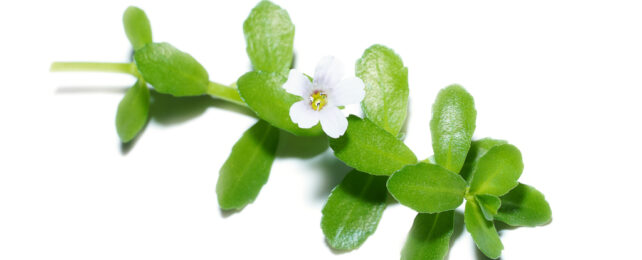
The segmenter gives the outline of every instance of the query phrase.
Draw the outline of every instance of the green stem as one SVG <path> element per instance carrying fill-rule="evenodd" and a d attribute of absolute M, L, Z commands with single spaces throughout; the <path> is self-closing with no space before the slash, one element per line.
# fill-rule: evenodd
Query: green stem
<path fill-rule="evenodd" d="M 241 98 L 235 86 L 236 84 L 232 84 L 232 86 L 228 86 L 210 81 L 207 92 L 208 95 L 234 103 L 243 106 L 247 107 L 247 105 Z"/>
<path fill-rule="evenodd" d="M 110 72 L 130 74 L 131 75 L 138 78 L 142 78 L 137 69 L 135 63 L 113 63 L 91 62 L 53 62 L 49 71 L 54 72 L 69 72 L 76 71 L 99 72 Z M 208 88 L 206 93 L 211 96 L 217 98 L 243 106 L 247 107 L 247 104 L 241 99 L 236 87 L 236 83 L 228 86 L 210 81 Z"/>
<path fill-rule="evenodd" d="M 91 72 L 108 72 L 123 73 L 132 75 L 139 78 L 139 74 L 136 67 L 135 63 L 110 63 L 88 62 L 53 62 L 49 71 L 54 72 L 84 71 Z"/>

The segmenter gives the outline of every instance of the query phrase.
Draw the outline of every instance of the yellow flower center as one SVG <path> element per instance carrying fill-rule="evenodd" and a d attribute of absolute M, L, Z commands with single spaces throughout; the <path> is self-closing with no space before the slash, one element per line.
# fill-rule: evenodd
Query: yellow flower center
<path fill-rule="evenodd" d="M 322 109 L 327 103 L 327 95 L 322 93 L 319 91 L 315 91 L 310 97 L 311 106 L 313 110 L 318 111 Z"/>

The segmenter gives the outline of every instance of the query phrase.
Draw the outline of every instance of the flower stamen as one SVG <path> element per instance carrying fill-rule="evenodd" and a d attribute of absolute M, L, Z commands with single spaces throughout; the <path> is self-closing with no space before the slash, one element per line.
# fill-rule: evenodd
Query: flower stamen
<path fill-rule="evenodd" d="M 327 95 L 319 91 L 314 91 L 314 93 L 309 97 L 310 101 L 310 104 L 313 110 L 318 111 L 319 111 L 328 103 L 327 99 Z"/>

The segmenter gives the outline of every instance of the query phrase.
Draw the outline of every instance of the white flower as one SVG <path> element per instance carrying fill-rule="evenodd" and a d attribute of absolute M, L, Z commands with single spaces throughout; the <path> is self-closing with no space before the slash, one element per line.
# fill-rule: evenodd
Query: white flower
<path fill-rule="evenodd" d="M 289 76 L 283 87 L 289 93 L 302 97 L 304 100 L 294 103 L 291 107 L 289 113 L 292 121 L 302 128 L 310 128 L 316 125 L 320 122 L 323 130 L 327 135 L 333 138 L 337 138 L 344 134 L 347 128 L 348 124 L 346 117 L 338 107 L 361 102 L 365 95 L 364 84 L 362 80 L 356 77 L 351 77 L 343 79 L 343 68 L 338 60 L 331 56 L 322 58 L 316 68 L 312 83 L 307 76 L 294 70 L 289 71 Z"/>

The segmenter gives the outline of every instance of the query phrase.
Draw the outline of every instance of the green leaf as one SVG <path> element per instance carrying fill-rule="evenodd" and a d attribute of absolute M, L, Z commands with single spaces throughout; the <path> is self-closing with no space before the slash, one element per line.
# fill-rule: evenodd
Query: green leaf
<path fill-rule="evenodd" d="M 356 75 L 364 81 L 366 94 L 361 104 L 364 112 L 367 118 L 380 127 L 392 134 L 396 135 L 402 128 L 406 119 L 408 106 L 408 71 L 401 59 L 393 50 L 381 45 L 374 45 L 365 50 L 361 58 L 357 61 L 355 71 Z"/>
<path fill-rule="evenodd" d="M 246 50 L 255 70 L 267 72 L 277 72 L 281 73 L 289 69 L 291 65 L 293 57 L 293 41 L 295 28 L 291 21 L 287 11 L 268 1 L 262 1 L 253 8 L 250 14 L 243 24 L 243 28 L 247 45 Z"/>
<path fill-rule="evenodd" d="M 523 170 L 523 165 L 521 153 L 515 146 L 508 144 L 504 144 L 493 147 L 483 156 L 479 160 L 476 166 L 471 182 L 469 192 L 472 194 L 486 194 L 498 196 L 502 196 L 518 185 L 518 180 Z"/>
<path fill-rule="evenodd" d="M 478 203 L 483 214 L 486 219 L 490 221 L 493 221 L 494 217 L 497 213 L 501 205 L 501 202 L 499 198 L 493 195 L 481 194 L 479 195 L 475 195 L 475 199 Z"/>
<path fill-rule="evenodd" d="M 467 155 L 466 160 L 460 173 L 469 183 L 473 173 L 474 169 L 479 159 L 489 150 L 495 146 L 508 143 L 507 141 L 488 138 L 484 138 L 479 140 L 473 141 Z"/>
<path fill-rule="evenodd" d="M 462 87 L 458 85 L 452 85 L 441 90 L 438 95 L 432 109 L 432 118 L 430 125 L 432 136 L 432 144 L 436 160 L 438 164 L 454 173 L 459 173 L 464 163 L 471 144 L 471 139 L 475 130 L 476 112 L 473 97 Z"/>
<path fill-rule="evenodd" d="M 138 50 L 147 44 L 152 42 L 152 33 L 150 23 L 144 11 L 135 6 L 131 6 L 126 9 L 123 15 L 123 23 L 126 34 L 134 50 Z"/>
<path fill-rule="evenodd" d="M 415 260 L 419 259 L 430 260 L 443 260 L 447 254 L 449 249 L 449 242 L 454 230 L 454 210 L 434 214 L 423 213 L 419 213 L 414 220 L 413 225 L 407 238 L 401 253 L 401 260 Z"/>
<path fill-rule="evenodd" d="M 317 136 L 323 134 L 320 125 L 307 129 L 299 128 L 298 125 L 292 122 L 289 113 L 290 107 L 296 102 L 300 101 L 301 98 L 286 92 L 282 86 L 287 79 L 279 74 L 256 71 L 252 71 L 241 76 L 237 82 L 237 86 L 241 97 L 254 112 L 261 118 L 267 121 L 274 126 L 282 129 L 299 136 Z"/>
<path fill-rule="evenodd" d="M 168 94 L 175 96 L 189 96 L 202 95 L 206 93 L 209 83 L 209 77 L 207 71 L 190 55 L 179 50 L 167 43 L 150 43 L 141 48 L 136 51 L 134 56 L 136 64 L 144 79 L 152 85 L 158 92 Z"/>
<path fill-rule="evenodd" d="M 486 220 L 480 208 L 474 200 L 467 200 L 465 210 L 464 220 L 466 228 L 473 238 L 478 248 L 489 258 L 496 259 L 500 256 L 503 249 L 503 245 L 500 239 L 493 222 Z"/>
<path fill-rule="evenodd" d="M 502 205 L 500 208 L 495 218 L 496 219 L 512 226 L 529 226 L 531 227 L 546 224 L 550 222 L 552 217 L 551 209 L 543 194 L 534 188 L 530 186 L 521 183 L 501 198 Z"/>
<path fill-rule="evenodd" d="M 150 94 L 145 82 L 140 80 L 138 80 L 126 93 L 124 97 L 119 103 L 116 118 L 116 126 L 121 142 L 126 143 L 130 141 L 143 129 L 146 124 L 148 117 L 150 102 Z"/>
<path fill-rule="evenodd" d="M 445 169 L 440 166 L 421 162 L 414 165 L 409 165 L 394 173 L 389 179 L 387 183 L 388 190 L 392 196 L 402 204 L 409 207 L 418 212 L 423 213 L 435 213 L 455 209 L 462 203 L 466 190 L 467 184 L 460 176 Z"/>
<path fill-rule="evenodd" d="M 271 167 L 274 160 L 279 136 L 279 130 L 269 125 L 267 122 L 261 120 L 246 131 L 233 147 L 230 155 L 221 168 L 216 188 L 219 204 L 222 209 L 240 209 L 254 201 L 263 185 L 267 182 Z"/>
<path fill-rule="evenodd" d="M 417 160 L 413 152 L 401 141 L 393 135 L 378 127 L 368 120 L 351 115 L 348 119 L 348 127 L 344 135 L 336 139 L 329 139 L 330 147 L 333 149 L 335 156 L 348 165 L 360 171 L 375 175 L 390 175 L 404 166 L 410 164 L 415 164 Z"/>
<path fill-rule="evenodd" d="M 386 182 L 386 177 L 380 176 L 374 176 L 353 169 L 332 192 L 322 211 L 323 215 L 321 222 L 321 227 L 329 245 L 335 249 L 350 250 L 358 248 L 376 229 L 380 219 L 386 206 L 387 191 L 385 186 Z"/>

